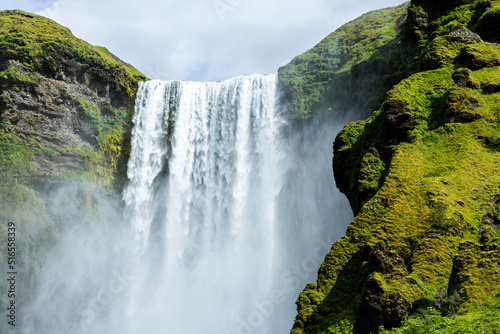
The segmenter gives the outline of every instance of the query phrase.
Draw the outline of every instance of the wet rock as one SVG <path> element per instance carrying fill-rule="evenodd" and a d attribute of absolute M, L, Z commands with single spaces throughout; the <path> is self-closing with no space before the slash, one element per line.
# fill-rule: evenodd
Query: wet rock
<path fill-rule="evenodd" d="M 482 42 L 482 40 L 480 36 L 472 32 L 461 25 L 459 27 L 452 31 L 449 35 L 453 37 L 461 37 L 464 39 L 474 42 L 474 43 L 478 43 Z"/>
<path fill-rule="evenodd" d="M 459 69 L 452 74 L 452 78 L 457 86 L 463 88 L 471 88 L 475 89 L 479 88 L 479 85 L 473 81 L 470 75 L 471 75 L 471 71 L 468 69 Z"/>

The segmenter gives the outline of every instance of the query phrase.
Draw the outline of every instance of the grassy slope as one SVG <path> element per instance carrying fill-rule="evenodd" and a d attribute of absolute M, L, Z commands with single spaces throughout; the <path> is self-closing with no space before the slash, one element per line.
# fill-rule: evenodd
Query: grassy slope
<path fill-rule="evenodd" d="M 69 30 L 46 18 L 20 11 L 2 11 L 0 15 L 0 114 L 4 114 L 7 107 L 16 110 L 0 126 L 0 235 L 5 236 L 7 222 L 12 221 L 16 223 L 18 238 L 17 268 L 19 272 L 21 289 L 18 299 L 21 303 L 30 296 L 30 289 L 39 270 L 37 263 L 39 257 L 57 242 L 60 226 L 69 223 L 79 223 L 83 221 L 75 210 L 73 216 L 64 218 L 52 216 L 46 203 L 52 200 L 39 193 L 40 184 L 73 180 L 79 182 L 91 180 L 106 186 L 109 191 L 119 188 L 119 184 L 124 179 L 134 101 L 138 82 L 147 79 L 132 66 L 121 61 L 104 48 L 93 46 L 73 36 Z M 11 96 L 32 96 L 34 102 L 41 93 L 42 87 L 56 91 L 55 95 L 79 116 L 79 122 L 84 122 L 92 128 L 95 144 L 92 148 L 65 141 L 65 134 L 55 133 L 48 137 L 15 125 L 17 119 L 32 117 L 28 122 L 37 122 L 38 118 L 29 115 L 42 111 L 44 100 L 33 112 L 28 108 L 17 105 L 19 101 L 11 100 Z M 97 188 L 85 186 L 76 192 L 76 198 L 67 200 L 89 216 L 93 209 L 92 194 L 98 192 Z M 77 173 L 70 168 L 62 167 L 56 171 L 44 162 L 62 159 L 84 162 L 85 170 Z M 121 98 L 113 102 L 97 95 L 95 90 L 82 84 L 83 78 L 97 87 L 106 85 Z M 7 299 L 1 282 L 0 304 L 3 308 Z M 0 258 L 5 259 L 6 243 L 2 242 L 0 246 Z M 53 102 L 48 100 L 47 105 Z"/>
<path fill-rule="evenodd" d="M 410 24 L 409 32 L 421 31 L 422 40 L 415 42 L 417 53 L 415 64 L 421 71 L 404 80 L 389 91 L 383 106 L 367 120 L 349 124 L 336 138 L 334 164 L 337 180 L 344 179 L 343 190 L 348 196 L 357 214 L 344 237 L 333 245 L 319 271 L 317 283 L 309 283 L 297 301 L 299 311 L 292 333 L 500 333 L 500 234 L 499 230 L 500 166 L 500 44 L 483 41 L 479 43 L 449 34 L 461 26 L 479 32 L 492 30 L 484 26 L 485 18 L 498 12 L 499 4 L 493 1 L 456 1 L 456 7 L 437 10 L 435 2 L 421 2 L 422 8 L 411 7 L 410 14 L 419 11 L 429 18 L 426 25 Z M 460 83 L 456 70 L 468 68 L 466 79 Z M 481 34 L 496 43 L 494 34 Z"/>
<path fill-rule="evenodd" d="M 93 46 L 73 36 L 69 30 L 46 18 L 20 11 L 2 11 L 0 15 L 0 81 L 3 90 L 21 90 L 36 95 L 36 88 L 44 78 L 69 81 L 87 80 L 91 82 L 109 86 L 120 94 L 128 97 L 128 106 L 109 106 L 111 115 L 103 116 L 96 93 L 89 88 L 86 97 L 69 92 L 64 86 L 62 92 L 78 112 L 84 114 L 95 129 L 97 147 L 93 150 L 61 142 L 55 134 L 53 140 L 41 142 L 37 133 L 26 133 L 10 124 L 0 124 L 0 138 L 2 138 L 2 154 L 0 158 L 0 168 L 4 173 L 2 182 L 17 182 L 24 183 L 34 181 L 39 177 L 54 178 L 67 177 L 67 171 L 59 171 L 45 170 L 34 162 L 40 158 L 50 159 L 62 155 L 72 155 L 85 160 L 90 178 L 106 184 L 111 187 L 115 181 L 118 164 L 126 155 L 126 131 L 130 124 L 134 100 L 138 82 L 147 78 L 130 65 L 121 61 L 104 48 Z M 13 61 L 21 66 L 10 66 Z M 77 77 L 65 79 L 72 75 Z M 3 100 L 5 104 L 12 101 Z M 3 99 L 9 98 L 4 94 Z"/>
<path fill-rule="evenodd" d="M 132 66 L 122 61 L 112 54 L 105 47 L 94 46 L 74 36 L 69 29 L 61 26 L 55 22 L 44 17 L 20 11 L 9 11 L 0 11 L 0 46 L 3 58 L 20 60 L 27 71 L 33 74 L 53 74 L 53 65 L 58 65 L 56 56 L 69 56 L 76 59 L 80 62 L 93 66 L 95 71 L 112 70 L 119 72 L 123 69 L 126 73 L 119 78 L 120 84 L 127 88 L 129 93 L 133 96 L 136 80 L 144 80 L 145 76 Z"/>
<path fill-rule="evenodd" d="M 353 21 L 346 24 L 328 36 L 310 50 L 301 55 L 296 57 L 288 64 L 279 69 L 278 74 L 285 102 L 289 104 L 288 110 L 292 117 L 309 118 L 318 108 L 326 107 L 334 110 L 345 109 L 353 105 L 361 104 L 360 108 L 369 108 L 374 103 L 381 102 L 382 94 L 408 71 L 407 64 L 394 49 L 403 50 L 405 45 L 399 45 L 402 20 L 405 16 L 408 4 L 398 6 L 368 13 Z M 339 86 L 342 81 L 342 89 L 331 89 Z M 365 96 L 370 96 L 368 103 Z M 365 101 L 357 101 L 362 97 Z"/>

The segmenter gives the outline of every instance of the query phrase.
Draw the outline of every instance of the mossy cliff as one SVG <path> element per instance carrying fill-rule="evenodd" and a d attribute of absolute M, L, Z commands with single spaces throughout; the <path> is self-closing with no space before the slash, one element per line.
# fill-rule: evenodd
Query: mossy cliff
<path fill-rule="evenodd" d="M 319 114 L 327 114 L 332 110 L 342 110 L 346 112 L 354 110 L 367 116 L 382 102 L 386 91 L 410 73 L 412 64 L 407 61 L 409 46 L 404 36 L 404 25 L 408 4 L 398 6 L 368 13 L 336 30 L 307 52 L 294 58 L 290 63 L 278 69 L 278 77 L 282 94 L 280 102 L 288 112 L 288 117 L 303 119 Z"/>
<path fill-rule="evenodd" d="M 2 11 L 0 15 L 0 182 L 0 215 L 16 218 L 11 211 L 18 207 L 26 196 L 37 196 L 32 191 L 48 183 L 55 183 L 77 177 L 81 179 L 97 181 L 112 191 L 120 188 L 125 179 L 131 118 L 138 81 L 147 79 L 130 65 L 119 60 L 104 48 L 93 46 L 73 36 L 69 30 L 46 18 L 20 11 Z"/>
<path fill-rule="evenodd" d="M 73 36 L 69 30 L 46 18 L 18 11 L 0 11 L 0 66 L 1 112 L 0 135 L 2 139 L 2 158 L 0 162 L 4 178 L 2 182 L 22 181 L 65 178 L 74 174 L 88 173 L 90 177 L 111 187 L 118 187 L 117 180 L 122 173 L 127 156 L 126 147 L 126 128 L 130 126 L 130 122 L 138 80 L 145 80 L 144 76 L 131 66 L 119 60 L 104 48 L 92 46 Z M 10 163 L 24 165 L 27 173 L 21 173 L 18 168 L 11 168 Z M 15 170 L 18 176 L 4 174 Z"/>
<path fill-rule="evenodd" d="M 291 333 L 500 333 L 500 90 L 499 2 L 484 0 L 439 1 L 415 0 L 409 5 L 399 37 L 406 50 L 411 73 L 387 91 L 383 102 L 367 120 L 350 123 L 338 135 L 334 144 L 333 168 L 338 187 L 349 199 L 355 215 L 344 237 L 333 245 L 319 269 L 317 282 L 308 284 L 297 300 L 298 313 Z"/>
<path fill-rule="evenodd" d="M 16 224 L 18 235 L 18 268 L 23 286 L 28 287 L 33 277 L 37 258 L 43 248 L 53 244 L 63 223 L 71 223 L 55 212 L 64 209 L 72 211 L 71 221 L 82 222 L 76 211 L 86 212 L 90 217 L 97 204 L 93 199 L 97 188 L 103 188 L 108 194 L 119 193 L 125 181 L 130 139 L 131 121 L 138 81 L 147 79 L 134 68 L 118 59 L 104 48 L 93 46 L 73 36 L 69 30 L 46 18 L 20 11 L 2 11 L 0 15 L 0 230 L 3 236 L 9 220 Z M 59 185 L 68 184 L 74 181 L 79 184 L 71 194 L 72 198 L 62 198 L 60 203 L 55 203 L 54 191 Z M 2 243 L 1 255 L 6 255 L 6 243 Z M 28 259 L 34 263 L 29 271 L 26 265 Z M 60 207 L 68 204 L 75 205 L 73 209 Z M 23 292 L 26 296 L 31 292 L 27 287 Z M 90 188 L 82 184 L 95 184 Z M 0 296 L 3 303 L 5 296 Z"/>

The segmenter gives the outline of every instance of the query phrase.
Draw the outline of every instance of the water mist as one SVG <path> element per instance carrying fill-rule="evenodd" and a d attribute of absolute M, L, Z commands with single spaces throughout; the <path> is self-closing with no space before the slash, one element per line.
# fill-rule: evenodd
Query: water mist
<path fill-rule="evenodd" d="M 308 122 L 294 122 L 283 117 L 282 109 L 277 103 L 276 75 L 250 75 L 212 83 L 169 81 L 152 81 L 141 83 L 136 102 L 128 176 L 130 181 L 123 194 L 124 210 L 109 206 L 105 199 L 98 200 L 98 214 L 84 219 L 87 223 L 64 228 L 61 244 L 48 254 L 42 270 L 36 296 L 26 310 L 22 333 L 150 333 L 198 334 L 285 333 L 290 331 L 296 311 L 294 301 L 307 282 L 314 281 L 320 264 L 332 243 L 343 235 L 352 215 L 347 200 L 335 189 L 331 166 L 332 141 L 344 120 L 316 120 Z"/>

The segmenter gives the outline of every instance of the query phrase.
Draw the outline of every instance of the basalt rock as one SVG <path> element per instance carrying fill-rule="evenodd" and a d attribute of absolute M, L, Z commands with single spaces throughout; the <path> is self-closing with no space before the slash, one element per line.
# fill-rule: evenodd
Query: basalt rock
<path fill-rule="evenodd" d="M 482 40 L 481 37 L 477 34 L 467 29 L 461 25 L 460 25 L 449 34 L 450 36 L 455 37 L 460 37 L 464 39 L 475 43 L 479 43 L 483 41 Z"/>
<path fill-rule="evenodd" d="M 452 74 L 452 78 L 456 85 L 461 88 L 469 88 L 478 89 L 479 85 L 471 78 L 471 72 L 470 70 L 465 68 L 466 69 L 460 69 L 456 71 Z"/>
<path fill-rule="evenodd" d="M 490 94 L 492 94 L 500 92 L 500 83 L 487 83 L 483 88 L 484 91 Z"/>
<path fill-rule="evenodd" d="M 0 13 L 0 134 L 14 157 L 16 147 L 31 152 L 22 163 L 31 166 L 31 179 L 49 182 L 60 180 L 76 174 L 86 174 L 91 178 L 110 187 L 120 188 L 125 178 L 128 141 L 130 136 L 131 120 L 138 81 L 147 79 L 130 65 L 121 61 L 103 48 L 92 46 L 74 37 L 69 30 L 46 18 L 19 11 L 5 11 Z M 0 161 L 0 165 L 9 163 L 12 158 L 8 154 Z"/>
<path fill-rule="evenodd" d="M 449 91 L 446 102 L 446 108 L 442 119 L 447 123 L 460 123 L 471 122 L 480 118 L 481 118 L 481 114 L 478 110 L 483 107 L 483 103 L 479 99 L 479 97 L 470 90 L 466 88 L 452 87 Z"/>

